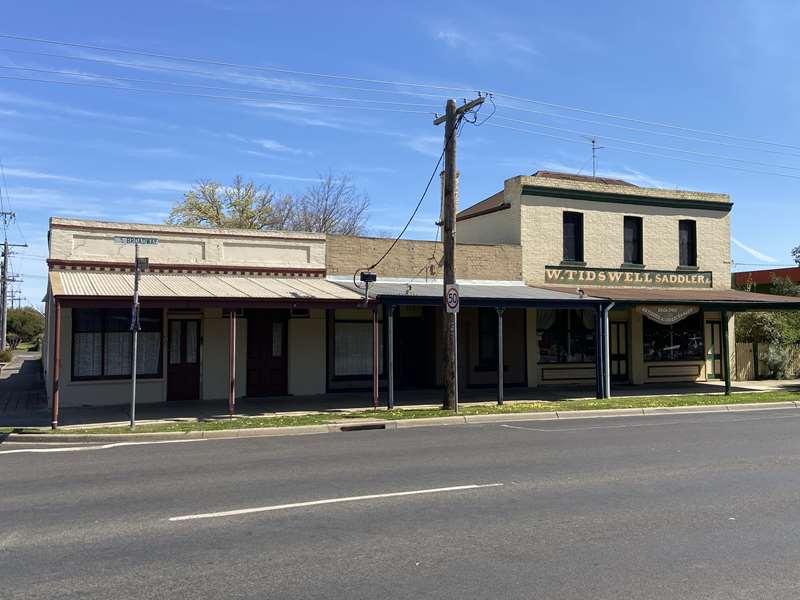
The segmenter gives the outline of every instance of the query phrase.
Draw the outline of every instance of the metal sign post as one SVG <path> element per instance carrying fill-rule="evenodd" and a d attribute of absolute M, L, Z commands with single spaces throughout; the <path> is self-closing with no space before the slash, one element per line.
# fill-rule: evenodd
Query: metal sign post
<path fill-rule="evenodd" d="M 130 327 L 132 334 L 131 383 L 130 428 L 135 428 L 136 421 L 135 417 L 137 372 L 138 344 L 138 333 L 141 328 L 140 321 L 139 283 L 141 272 L 147 270 L 149 263 L 148 258 L 139 258 L 139 245 L 158 245 L 158 239 L 132 236 L 114 236 L 114 243 L 125 245 L 134 244 L 134 286 Z"/>
<path fill-rule="evenodd" d="M 458 374 L 458 314 L 460 306 L 460 293 L 458 284 L 447 284 L 445 287 L 445 300 L 446 313 L 453 314 L 452 329 L 451 334 L 453 341 L 453 376 L 454 384 L 453 407 L 454 412 L 458 413 L 459 407 Z"/>

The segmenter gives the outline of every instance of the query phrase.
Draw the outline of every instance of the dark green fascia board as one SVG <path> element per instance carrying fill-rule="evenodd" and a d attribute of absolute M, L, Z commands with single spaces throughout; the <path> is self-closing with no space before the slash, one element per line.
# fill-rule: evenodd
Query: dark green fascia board
<path fill-rule="evenodd" d="M 584 200 L 600 202 L 673 208 L 684 208 L 730 212 L 733 206 L 733 202 L 720 202 L 705 200 L 680 200 L 669 198 L 663 198 L 631 194 L 622 194 L 606 192 L 554 188 L 541 186 L 524 185 L 522 189 L 522 195 L 539 196 L 577 200 Z"/>

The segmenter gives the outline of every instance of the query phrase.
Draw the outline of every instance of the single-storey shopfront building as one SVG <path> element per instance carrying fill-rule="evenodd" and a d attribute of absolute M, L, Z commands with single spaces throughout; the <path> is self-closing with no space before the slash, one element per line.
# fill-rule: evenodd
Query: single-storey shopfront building
<path fill-rule="evenodd" d="M 391 402 L 395 388 L 437 388 L 443 384 L 441 247 L 434 242 L 401 240 L 377 269 L 378 280 L 368 291 L 354 284 L 354 274 L 383 255 L 392 239 L 300 233 L 202 229 L 54 218 L 50 221 L 47 320 L 43 362 L 56 425 L 59 407 L 125 403 L 130 391 L 132 337 L 130 331 L 134 246 L 116 243 L 120 237 L 151 237 L 159 240 L 138 250 L 150 263 L 140 282 L 141 326 L 137 355 L 138 401 L 211 400 L 297 396 L 361 390 L 377 404 L 382 388 Z M 609 394 L 612 382 L 637 384 L 724 378 L 732 351 L 733 315 L 738 311 L 800 308 L 799 299 L 740 292 L 730 288 L 730 200 L 726 195 L 642 188 L 624 182 L 542 173 L 507 180 L 502 191 L 458 214 L 456 275 L 463 286 L 459 327 L 459 387 L 474 387 L 509 386 L 592 384 L 600 397 Z"/>

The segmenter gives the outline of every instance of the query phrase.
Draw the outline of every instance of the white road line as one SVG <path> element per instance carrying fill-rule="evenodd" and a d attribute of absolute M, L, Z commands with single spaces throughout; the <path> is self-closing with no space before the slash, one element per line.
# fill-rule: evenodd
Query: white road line
<path fill-rule="evenodd" d="M 472 490 L 502 486 L 502 483 L 492 483 L 490 484 L 475 484 L 417 490 L 336 498 L 251 508 L 240 509 L 217 512 L 170 517 L 169 521 L 179 521 L 233 516 L 264 512 L 340 503 L 416 495 Z"/>
<path fill-rule="evenodd" d="M 687 420 L 676 421 L 662 421 L 650 423 L 633 423 L 613 425 L 604 425 L 577 427 L 563 427 L 543 428 L 527 427 L 502 424 L 500 426 L 505 428 L 531 431 L 555 433 L 560 432 L 568 432 L 601 429 L 621 429 L 639 427 L 658 427 L 668 425 L 701 424 L 708 424 L 710 420 Z M 792 415 L 771 416 L 746 418 L 735 418 L 726 419 L 724 423 L 770 420 L 778 420 L 794 418 L 799 418 L 800 415 L 794 414 Z M 719 412 L 720 413 L 705 413 L 718 415 L 727 414 L 732 414 Z M 660 415 L 645 415 L 648 416 L 662 416 Z"/>
<path fill-rule="evenodd" d="M 100 445 L 75 446 L 51 448 L 31 448 L 0 451 L 0 454 L 40 453 L 76 452 L 83 451 L 100 450 L 126 446 L 133 446 L 180 443 L 209 441 L 204 438 L 199 438 L 195 439 L 171 440 L 144 441 L 138 442 L 119 442 Z"/>

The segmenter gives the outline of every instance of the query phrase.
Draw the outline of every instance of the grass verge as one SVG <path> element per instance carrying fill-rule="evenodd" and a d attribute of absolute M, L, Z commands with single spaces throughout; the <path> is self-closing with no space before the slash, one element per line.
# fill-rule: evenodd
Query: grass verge
<path fill-rule="evenodd" d="M 629 408 L 651 408 L 776 402 L 800 400 L 800 392 L 773 391 L 769 392 L 737 393 L 731 396 L 716 394 L 704 394 L 619 398 L 603 400 L 568 400 L 552 402 L 537 401 L 508 403 L 503 406 L 489 405 L 464 405 L 460 411 L 460 415 L 509 414 L 515 413 L 594 410 Z M 209 419 L 191 422 L 180 422 L 145 424 L 137 426 L 136 433 L 149 433 L 203 431 L 271 427 L 285 427 L 324 424 L 361 419 L 420 419 L 455 415 L 452 411 L 426 408 L 407 408 L 389 411 L 384 409 L 359 411 L 350 413 L 331 413 L 290 416 L 271 416 Z M 131 433 L 130 428 L 123 426 L 59 430 L 58 433 L 93 434 L 110 434 Z M 50 433 L 51 429 L 16 428 L 0 428 L 0 433 Z"/>

